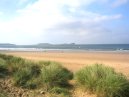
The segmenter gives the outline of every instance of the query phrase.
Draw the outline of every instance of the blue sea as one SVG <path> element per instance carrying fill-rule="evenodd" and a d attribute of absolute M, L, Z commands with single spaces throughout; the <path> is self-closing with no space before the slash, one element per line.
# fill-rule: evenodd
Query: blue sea
<path fill-rule="evenodd" d="M 26 48 L 28 47 L 24 48 L 7 48 L 9 47 L 4 48 L 0 48 L 1 51 L 4 51 L 2 50 L 7 51 L 54 51 L 52 50 L 57 51 L 117 51 L 121 52 L 119 51 L 124 52 L 129 52 L 129 44 L 91 44 L 83 45 L 79 45 L 75 44 L 77 45 L 57 45 L 46 47 L 39 47 L 41 48 L 37 47 L 39 48 L 34 47 L 32 48 L 30 47 Z"/>

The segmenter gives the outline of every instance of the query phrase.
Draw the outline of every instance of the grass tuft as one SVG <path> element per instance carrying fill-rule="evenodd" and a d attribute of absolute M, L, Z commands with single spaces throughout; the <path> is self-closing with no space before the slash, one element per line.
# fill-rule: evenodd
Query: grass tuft
<path fill-rule="evenodd" d="M 75 78 L 78 84 L 82 86 L 85 89 L 91 92 L 96 93 L 98 97 L 129 97 L 129 82 L 125 76 L 123 74 L 117 73 L 112 68 L 108 67 L 105 66 L 100 64 L 95 64 L 97 65 L 89 66 L 88 66 L 82 69 L 75 74 Z"/>
<path fill-rule="evenodd" d="M 22 86 L 20 87 L 32 89 L 36 88 L 38 84 L 38 80 L 35 79 L 38 79 L 39 74 L 40 76 L 41 71 L 39 66 L 37 65 L 28 65 L 25 67 L 21 68 L 16 72 L 15 72 L 13 76 L 15 85 L 18 86 Z"/>
<path fill-rule="evenodd" d="M 42 69 L 42 79 L 43 83 L 49 87 L 53 87 L 58 86 L 62 87 L 70 85 L 68 83 L 68 82 L 71 78 L 72 79 L 73 76 L 72 72 L 71 72 L 68 70 L 64 68 L 59 64 L 58 64 L 51 62 L 51 64 L 47 66 L 44 66 Z"/>
<path fill-rule="evenodd" d="M 8 75 L 7 63 L 6 62 L 4 59 L 0 58 L 0 77 L 6 77 L 4 76 Z"/>

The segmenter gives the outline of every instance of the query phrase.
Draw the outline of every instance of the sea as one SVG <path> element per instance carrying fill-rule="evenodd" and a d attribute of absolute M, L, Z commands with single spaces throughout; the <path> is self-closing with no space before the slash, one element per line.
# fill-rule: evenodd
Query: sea
<path fill-rule="evenodd" d="M 29 47 L 27 48 L 28 47 L 24 48 L 15 48 L 5 47 L 7 48 L 0 47 L 0 51 L 106 51 L 121 52 L 129 52 L 129 44 L 89 44 L 83 45 L 85 44 L 81 45 L 82 44 L 78 45 L 80 44 L 76 45 L 63 45 L 59 46 L 58 44 L 58 46 L 50 47 L 46 48 L 48 47 L 39 47 L 41 48 L 37 47 L 39 48 L 34 47 L 32 48 L 33 47 Z"/>

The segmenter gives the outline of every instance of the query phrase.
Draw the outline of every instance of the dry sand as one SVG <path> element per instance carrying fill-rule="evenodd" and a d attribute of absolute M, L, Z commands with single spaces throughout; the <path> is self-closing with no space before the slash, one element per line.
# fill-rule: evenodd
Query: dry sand
<path fill-rule="evenodd" d="M 40 60 L 45 60 L 56 61 L 62 63 L 63 65 L 64 66 L 70 70 L 72 70 L 74 72 L 87 65 L 90 65 L 95 63 L 104 64 L 112 67 L 116 69 L 116 71 L 124 73 L 126 75 L 128 75 L 129 73 L 129 52 L 69 52 L 53 51 L 47 51 L 45 52 L 6 52 L 7 54 L 11 54 L 13 55 L 22 57 L 28 59 L 37 61 Z"/>

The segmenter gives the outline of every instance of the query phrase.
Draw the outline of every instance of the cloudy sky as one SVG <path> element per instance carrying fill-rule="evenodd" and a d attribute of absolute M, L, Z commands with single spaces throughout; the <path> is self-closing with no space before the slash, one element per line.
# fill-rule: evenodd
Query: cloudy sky
<path fill-rule="evenodd" d="M 129 43 L 129 1 L 127 0 L 0 0 L 0 43 L 5 43 L 26 44 L 47 43 L 59 44 L 62 43 L 77 43 L 90 44 L 119 43 Z"/>

